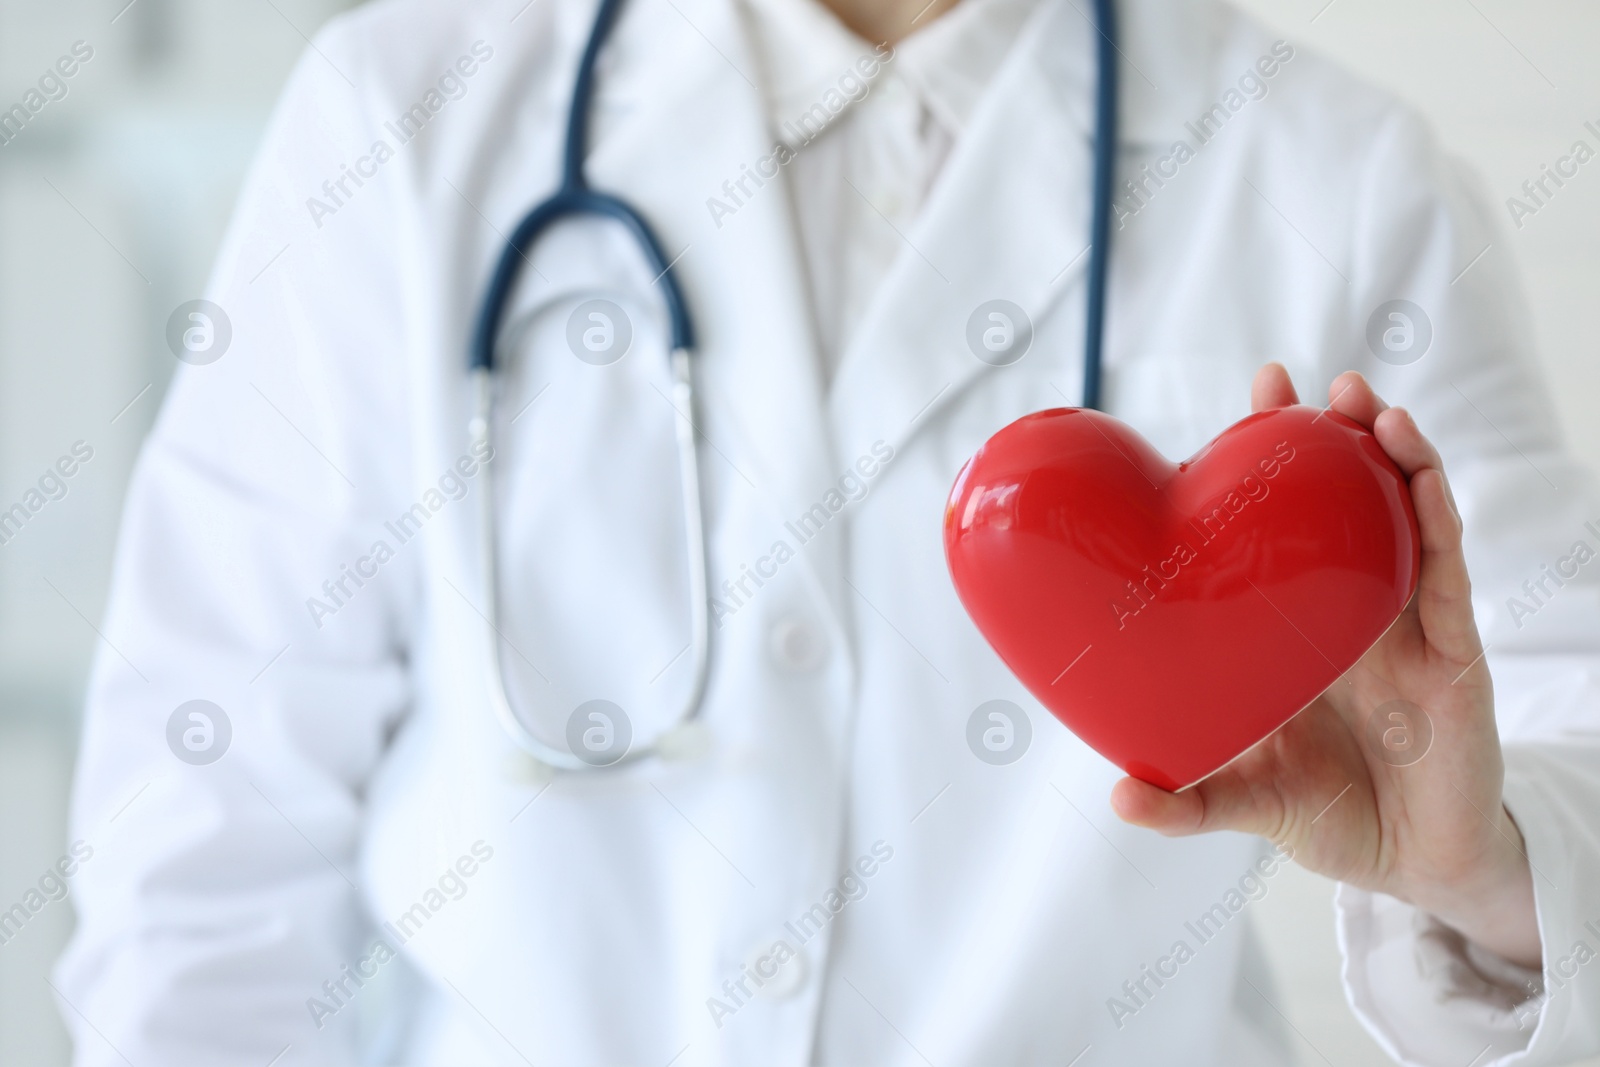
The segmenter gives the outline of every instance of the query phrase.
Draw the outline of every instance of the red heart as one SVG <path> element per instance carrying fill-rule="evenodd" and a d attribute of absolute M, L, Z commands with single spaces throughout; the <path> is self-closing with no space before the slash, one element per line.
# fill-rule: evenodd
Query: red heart
<path fill-rule="evenodd" d="M 1420 566 L 1420 540 L 1406 479 L 1367 429 L 1336 413 L 1296 405 L 1255 414 L 1230 427 L 1190 460 L 1173 466 L 1135 431 L 1105 414 L 1085 409 L 1050 409 L 1018 419 L 988 440 L 958 474 L 944 517 L 947 564 L 964 607 L 1001 658 L 1035 696 L 1081 739 L 1132 775 L 1171 791 L 1188 786 L 1219 769 L 1292 718 L 1361 658 L 1400 614 L 1414 590 Z"/>

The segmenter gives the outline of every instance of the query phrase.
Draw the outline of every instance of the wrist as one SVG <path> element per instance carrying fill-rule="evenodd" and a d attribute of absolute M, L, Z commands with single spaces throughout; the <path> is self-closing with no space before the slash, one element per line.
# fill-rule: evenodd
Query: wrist
<path fill-rule="evenodd" d="M 1536 970 L 1542 966 L 1542 939 L 1539 931 L 1532 873 L 1521 831 L 1502 804 L 1494 834 L 1481 861 L 1468 876 L 1428 886 L 1404 897 L 1408 902 L 1429 913 L 1474 943 L 1513 963 Z"/>

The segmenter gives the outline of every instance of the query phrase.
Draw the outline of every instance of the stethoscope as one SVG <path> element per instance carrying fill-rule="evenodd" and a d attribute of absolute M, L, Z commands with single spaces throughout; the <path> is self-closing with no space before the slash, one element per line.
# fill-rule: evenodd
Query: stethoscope
<path fill-rule="evenodd" d="M 554 769 L 581 770 L 627 762 L 657 752 L 663 738 L 696 718 L 703 702 L 710 660 L 708 561 L 694 419 L 693 326 L 681 286 L 656 236 L 641 214 L 620 198 L 589 188 L 583 170 L 597 58 L 616 22 L 624 0 L 602 0 L 577 68 L 566 127 L 560 187 L 525 216 L 508 240 L 493 273 L 474 332 L 469 367 L 475 394 L 475 412 L 467 428 L 477 454 L 486 455 L 492 426 L 495 353 L 506 306 L 524 263 L 542 234 L 555 222 L 585 215 L 613 219 L 631 231 L 640 252 L 654 274 L 669 318 L 672 401 L 677 411 L 676 437 L 686 536 L 690 602 L 692 681 L 676 721 L 657 737 L 601 762 L 557 747 L 537 737 L 516 714 L 507 692 L 499 646 L 498 567 L 493 478 L 486 476 L 480 498 L 483 613 L 489 625 L 487 634 L 489 695 L 495 714 L 508 735 L 528 754 Z M 1083 407 L 1100 407 L 1103 332 L 1117 132 L 1117 54 L 1114 0 L 1095 0 L 1097 74 L 1083 386 Z"/>

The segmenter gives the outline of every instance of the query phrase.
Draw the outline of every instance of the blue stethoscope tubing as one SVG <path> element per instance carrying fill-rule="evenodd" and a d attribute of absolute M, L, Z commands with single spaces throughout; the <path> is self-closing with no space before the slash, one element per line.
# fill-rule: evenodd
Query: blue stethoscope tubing
<path fill-rule="evenodd" d="M 601 0 L 577 68 L 567 120 L 559 188 L 529 211 L 511 234 L 496 264 L 475 327 L 468 361 L 476 406 L 467 430 L 474 446 L 487 446 L 492 436 L 496 350 L 510 296 L 537 242 L 554 223 L 583 216 L 611 219 L 629 231 L 654 275 L 667 314 L 671 347 L 669 357 L 688 558 L 690 597 L 692 681 L 673 730 L 697 717 L 703 702 L 710 662 L 708 562 L 698 464 L 693 373 L 694 328 L 679 281 L 652 228 L 637 210 L 620 198 L 590 188 L 583 171 L 598 57 L 618 18 L 624 0 Z M 1092 164 L 1092 203 L 1087 277 L 1082 407 L 1100 408 L 1106 295 L 1118 130 L 1118 81 L 1115 0 L 1094 0 L 1097 68 Z M 515 712 L 505 687 L 498 618 L 498 559 L 494 481 L 489 477 L 480 496 L 483 613 L 488 623 L 489 696 L 498 720 L 518 746 L 543 764 L 562 770 L 594 769 L 595 764 L 537 738 Z M 659 749 L 660 738 L 634 746 L 607 766 L 643 757 Z"/>
<path fill-rule="evenodd" d="M 1095 0 L 1097 77 L 1093 150 L 1089 264 L 1087 268 L 1082 407 L 1096 409 L 1101 407 L 1103 345 L 1112 212 L 1119 129 L 1118 100 L 1118 30 L 1114 0 Z"/>

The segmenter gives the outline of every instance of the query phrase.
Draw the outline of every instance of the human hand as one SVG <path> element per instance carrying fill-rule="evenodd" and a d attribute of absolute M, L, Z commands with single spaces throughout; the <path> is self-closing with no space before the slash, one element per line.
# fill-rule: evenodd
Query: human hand
<path fill-rule="evenodd" d="M 1314 871 L 1363 889 L 1389 894 L 1430 912 L 1471 940 L 1513 962 L 1537 968 L 1542 957 L 1530 867 L 1521 833 L 1502 804 L 1503 762 L 1494 715 L 1492 685 L 1472 613 L 1460 518 L 1435 449 L 1405 410 L 1386 406 L 1360 375 L 1350 371 L 1330 385 L 1330 408 L 1368 428 L 1408 480 L 1421 535 L 1421 571 L 1417 591 L 1398 620 L 1361 660 L 1296 717 L 1223 769 L 1177 795 L 1136 779 L 1124 778 L 1112 789 L 1111 806 L 1124 821 L 1175 837 L 1226 829 L 1254 833 L 1291 847 L 1296 861 Z M 1269 363 L 1258 372 L 1252 387 L 1252 408 L 1257 411 L 1298 402 L 1284 367 Z M 1412 762 L 1387 746 L 1389 710 L 1402 712 L 1391 729 L 1418 730 L 1419 708 L 1432 724 L 1432 742 L 1423 759 Z M 1368 719 L 1382 708 L 1387 718 L 1370 733 Z"/>

